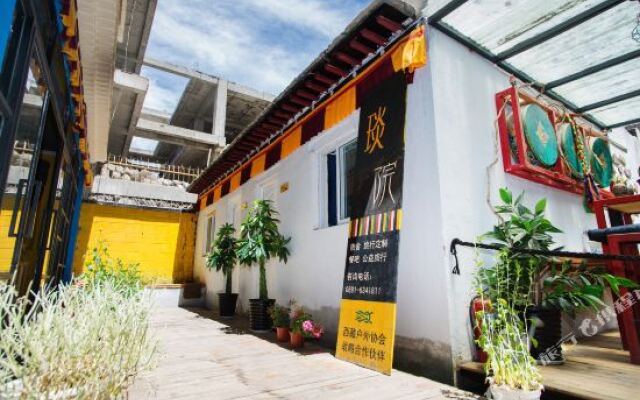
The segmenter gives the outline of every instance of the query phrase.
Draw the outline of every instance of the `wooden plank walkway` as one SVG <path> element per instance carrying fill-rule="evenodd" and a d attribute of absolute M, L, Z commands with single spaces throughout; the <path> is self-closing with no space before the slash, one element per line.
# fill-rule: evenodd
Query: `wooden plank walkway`
<path fill-rule="evenodd" d="M 628 351 L 623 351 L 618 331 L 608 331 L 592 338 L 583 338 L 578 340 L 578 345 L 563 347 L 566 358 L 566 364 L 557 366 L 541 366 L 544 387 L 554 394 L 546 396 L 553 399 L 555 395 L 561 395 L 565 398 L 585 400 L 627 400 L 640 398 L 639 386 L 640 382 L 640 366 L 630 364 Z M 484 379 L 483 365 L 476 362 L 470 362 L 460 365 L 460 370 L 477 374 L 480 380 Z"/>
<path fill-rule="evenodd" d="M 203 310 L 189 310 L 178 308 L 157 308 L 152 317 L 152 328 L 159 342 L 160 354 L 157 367 L 139 378 L 129 390 L 128 398 L 133 400 L 144 399 L 381 399 L 473 399 L 477 397 L 440 383 L 394 370 L 390 377 L 335 359 L 328 351 L 312 343 L 308 343 L 302 351 L 296 352 L 273 342 L 275 334 L 256 335 L 247 331 L 242 318 L 235 319 L 232 326 L 211 319 L 211 313 Z"/>

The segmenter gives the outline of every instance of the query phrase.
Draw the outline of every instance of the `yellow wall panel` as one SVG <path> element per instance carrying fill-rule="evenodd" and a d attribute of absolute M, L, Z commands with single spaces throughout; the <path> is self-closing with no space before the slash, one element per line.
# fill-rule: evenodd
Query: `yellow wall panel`
<path fill-rule="evenodd" d="M 8 236 L 8 232 L 12 214 L 13 212 L 14 196 L 6 193 L 2 201 L 2 205 L 0 209 L 0 273 L 9 272 L 13 254 L 15 239 Z M 18 216 L 18 222 L 19 220 L 19 214 Z"/>
<path fill-rule="evenodd" d="M 240 172 L 236 172 L 231 178 L 230 188 L 230 192 L 232 192 L 234 191 L 240 186 L 241 174 Z"/>
<path fill-rule="evenodd" d="M 251 165 L 250 177 L 252 178 L 258 175 L 264 171 L 266 159 L 266 153 L 261 154 L 261 155 L 254 159 Z"/>
<path fill-rule="evenodd" d="M 282 142 L 281 155 L 281 159 L 285 158 L 294 151 L 300 147 L 301 143 L 301 136 L 302 128 L 303 127 L 299 126 L 284 138 Z"/>
<path fill-rule="evenodd" d="M 337 124 L 353 112 L 356 107 L 356 88 L 353 86 L 345 91 L 327 105 L 325 112 L 325 117 L 324 130 L 328 129 Z"/>
<path fill-rule="evenodd" d="M 86 261 L 90 259 L 92 250 L 101 241 L 105 242 L 111 256 L 122 259 L 126 263 L 139 263 L 141 273 L 147 281 L 158 283 L 181 283 L 192 279 L 193 256 L 195 247 L 195 232 L 196 218 L 194 214 L 157 210 L 151 210 L 129 207 L 120 207 L 87 203 L 83 203 L 80 218 L 80 224 L 74 259 L 74 275 L 83 272 Z"/>

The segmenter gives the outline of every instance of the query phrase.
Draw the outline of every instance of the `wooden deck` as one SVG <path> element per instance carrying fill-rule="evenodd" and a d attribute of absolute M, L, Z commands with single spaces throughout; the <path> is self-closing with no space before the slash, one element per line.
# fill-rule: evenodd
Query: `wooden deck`
<path fill-rule="evenodd" d="M 581 339 L 576 346 L 567 346 L 564 351 L 567 361 L 564 365 L 541 367 L 543 382 L 547 392 L 543 398 L 552 399 L 619 400 L 631 400 L 640 399 L 640 366 L 629 364 L 629 353 L 622 348 L 618 331 L 610 331 L 588 339 Z M 483 379 L 483 364 L 473 362 L 460 365 L 462 387 L 471 390 L 478 391 L 479 387 L 476 382 L 476 388 L 463 384 L 470 381 L 470 376 L 474 375 Z"/>
<path fill-rule="evenodd" d="M 156 368 L 140 377 L 129 391 L 128 399 L 352 399 L 472 399 L 476 397 L 448 386 L 427 379 L 396 371 L 389 377 L 336 359 L 326 350 L 314 344 L 307 344 L 301 352 L 295 352 L 273 342 L 275 334 L 271 333 L 256 335 L 248 332 L 245 319 L 238 318 L 232 321 L 232 325 L 211 319 L 211 312 L 176 308 L 156 309 L 152 318 L 152 328 L 160 343 L 160 357 Z"/>

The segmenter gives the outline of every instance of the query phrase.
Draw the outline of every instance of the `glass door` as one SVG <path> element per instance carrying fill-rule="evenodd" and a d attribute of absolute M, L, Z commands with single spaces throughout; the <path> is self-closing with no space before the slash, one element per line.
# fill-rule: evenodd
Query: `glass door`
<path fill-rule="evenodd" d="M 56 200 L 54 221 L 49 239 L 47 268 L 48 284 L 54 286 L 61 282 L 65 265 L 72 216 L 75 208 L 75 199 L 78 191 L 76 169 L 73 168 L 72 163 L 65 162 L 58 177 L 58 188 L 56 191 Z"/>
<path fill-rule="evenodd" d="M 0 206 L 0 278 L 6 278 L 12 275 L 19 261 L 23 241 L 33 237 L 37 205 L 42 193 L 42 182 L 37 179 L 35 172 L 39 157 L 43 135 L 44 118 L 46 114 L 48 101 L 48 92 L 37 51 L 35 46 L 29 60 L 29 71 L 23 98 L 16 121 L 17 126 L 9 162 L 7 179 Z"/>

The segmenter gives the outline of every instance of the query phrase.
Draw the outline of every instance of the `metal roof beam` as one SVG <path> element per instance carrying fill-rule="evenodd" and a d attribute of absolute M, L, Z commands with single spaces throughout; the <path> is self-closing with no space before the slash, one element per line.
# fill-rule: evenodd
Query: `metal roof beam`
<path fill-rule="evenodd" d="M 613 124 L 606 127 L 608 128 L 605 129 L 611 129 L 628 126 L 629 125 L 640 123 L 640 118 L 635 118 L 637 119 L 634 119 L 618 123 Z"/>
<path fill-rule="evenodd" d="M 639 49 L 605 61 L 599 64 L 590 67 L 583 70 L 548 83 L 543 87 L 548 90 L 574 81 L 596 73 L 634 59 L 640 57 L 640 49 Z"/>
<path fill-rule="evenodd" d="M 583 113 L 595 109 L 607 106 L 608 105 L 630 99 L 636 97 L 640 97 L 640 90 L 637 90 L 620 95 L 604 100 L 597 102 L 581 107 L 576 110 L 579 113 Z"/>
<path fill-rule="evenodd" d="M 428 23 L 434 23 L 438 22 L 453 12 L 466 3 L 469 0 L 452 0 L 442 7 L 428 18 Z"/>
<path fill-rule="evenodd" d="M 535 80 L 525 73 L 512 66 L 508 63 L 503 61 L 498 61 L 492 53 L 481 47 L 476 43 L 467 37 L 462 35 L 445 24 L 438 22 L 431 23 L 431 25 L 443 33 L 490 61 L 494 63 L 505 71 L 511 74 L 523 82 L 535 84 Z M 577 106 L 565 98 L 551 91 L 546 91 L 544 94 L 548 97 L 561 103 L 572 110 L 576 110 Z M 596 119 L 588 115 L 583 115 L 582 118 L 601 129 L 604 129 L 604 125 Z"/>
<path fill-rule="evenodd" d="M 607 0 L 587 10 L 558 24 L 549 29 L 519 43 L 497 55 L 497 59 L 500 61 L 513 57 L 559 35 L 564 32 L 574 28 L 579 25 L 622 3 L 627 0 Z"/>

